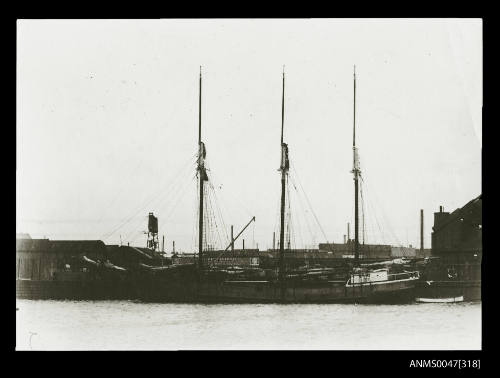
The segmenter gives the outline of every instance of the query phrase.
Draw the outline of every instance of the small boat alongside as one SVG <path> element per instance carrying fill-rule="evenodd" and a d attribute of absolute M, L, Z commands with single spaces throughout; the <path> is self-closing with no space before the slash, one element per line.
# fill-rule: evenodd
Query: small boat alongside
<path fill-rule="evenodd" d="M 421 303 L 453 303 L 462 302 L 464 301 L 464 297 L 462 295 L 457 297 L 439 298 L 416 298 L 416 302 Z"/>
<path fill-rule="evenodd" d="M 464 302 L 464 290 L 456 281 L 438 282 L 430 280 L 421 282 L 417 285 L 415 299 L 419 303 L 447 303 Z"/>

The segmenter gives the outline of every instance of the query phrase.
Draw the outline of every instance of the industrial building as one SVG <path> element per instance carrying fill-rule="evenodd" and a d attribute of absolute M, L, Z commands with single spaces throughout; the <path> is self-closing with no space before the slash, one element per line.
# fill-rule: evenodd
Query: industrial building
<path fill-rule="evenodd" d="M 482 194 L 472 200 L 462 207 L 450 212 L 445 212 L 441 205 L 439 211 L 434 214 L 434 223 L 432 235 L 432 258 L 422 275 L 421 292 L 426 296 L 439 296 L 443 297 L 461 295 L 467 300 L 481 300 L 481 272 L 483 248 L 482 243 Z"/>
<path fill-rule="evenodd" d="M 455 210 L 451 213 L 445 212 L 442 206 L 434 215 L 434 225 L 432 235 L 432 257 L 439 257 L 439 263 L 443 266 L 447 266 L 447 269 L 452 271 L 451 275 L 456 275 L 458 279 L 469 281 L 481 281 L 481 265 L 483 249 L 482 242 L 482 194 L 469 202 L 464 206 Z"/>
<path fill-rule="evenodd" d="M 380 245 L 370 244 L 360 244 L 359 247 L 360 258 L 372 259 L 389 258 L 398 258 L 405 257 L 409 258 L 422 257 L 431 252 L 428 250 L 421 250 L 411 247 L 395 246 L 379 244 Z M 319 252 L 332 252 L 335 258 L 354 258 L 354 242 L 350 240 L 345 243 L 319 243 Z"/>
<path fill-rule="evenodd" d="M 99 240 L 60 240 L 16 238 L 16 278 L 19 280 L 36 280 L 40 281 L 49 280 L 53 280 L 55 272 L 67 270 L 75 271 L 83 269 L 80 259 L 84 256 L 95 261 L 105 261 L 107 258 L 107 252 L 105 244 Z"/>
<path fill-rule="evenodd" d="M 436 256 L 456 258 L 464 258 L 479 257 L 482 253 L 482 194 L 461 208 L 457 209 L 451 213 L 443 211 L 443 207 L 440 205 L 440 210 L 434 214 L 434 225 L 432 235 L 432 254 Z"/>

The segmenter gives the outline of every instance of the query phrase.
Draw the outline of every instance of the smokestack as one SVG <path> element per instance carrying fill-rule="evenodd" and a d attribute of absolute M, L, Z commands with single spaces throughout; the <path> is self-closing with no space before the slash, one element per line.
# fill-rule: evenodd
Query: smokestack
<path fill-rule="evenodd" d="M 173 241 L 173 253 L 175 253 L 175 241 Z"/>
<path fill-rule="evenodd" d="M 423 251 L 424 249 L 424 213 L 422 208 L 420 211 L 420 250 Z"/>
<path fill-rule="evenodd" d="M 245 239 L 242 239 L 243 245 L 243 250 L 245 250 Z"/>
<path fill-rule="evenodd" d="M 275 232 L 273 232 L 273 251 L 275 248 Z"/>
<path fill-rule="evenodd" d="M 162 252 L 166 251 L 164 249 L 165 238 L 163 234 L 162 239 Z"/>
<path fill-rule="evenodd" d="M 347 239 L 349 242 L 350 238 L 350 223 L 347 223 Z"/>

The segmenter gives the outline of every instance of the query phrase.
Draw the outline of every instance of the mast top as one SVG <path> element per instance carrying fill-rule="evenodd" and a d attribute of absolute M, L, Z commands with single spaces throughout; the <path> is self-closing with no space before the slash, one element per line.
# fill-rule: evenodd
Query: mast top
<path fill-rule="evenodd" d="M 354 98 L 353 117 L 353 148 L 355 147 L 355 143 L 356 129 L 355 130 L 356 122 L 356 77 L 355 64 L 353 69 L 354 87 Z"/>
<path fill-rule="evenodd" d="M 199 85 L 199 141 L 198 143 L 200 146 L 201 142 L 201 100 L 202 82 L 202 77 L 201 66 L 200 64 L 200 68 Z"/>
<path fill-rule="evenodd" d="M 281 145 L 283 144 L 283 140 L 284 124 L 284 99 L 285 81 L 285 65 L 283 65 L 282 82 L 282 119 L 281 138 Z"/>

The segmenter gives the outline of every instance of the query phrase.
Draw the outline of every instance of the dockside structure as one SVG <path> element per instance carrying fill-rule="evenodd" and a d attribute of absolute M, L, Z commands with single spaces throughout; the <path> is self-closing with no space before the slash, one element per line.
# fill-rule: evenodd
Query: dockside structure
<path fill-rule="evenodd" d="M 436 293 L 445 297 L 447 292 L 459 293 L 464 296 L 464 300 L 481 300 L 481 271 L 483 250 L 482 237 L 482 194 L 451 213 L 445 212 L 441 205 L 439 211 L 434 214 L 434 223 L 432 235 L 432 258 L 422 277 L 421 288 L 433 288 Z M 432 281 L 432 286 L 426 283 Z"/>

